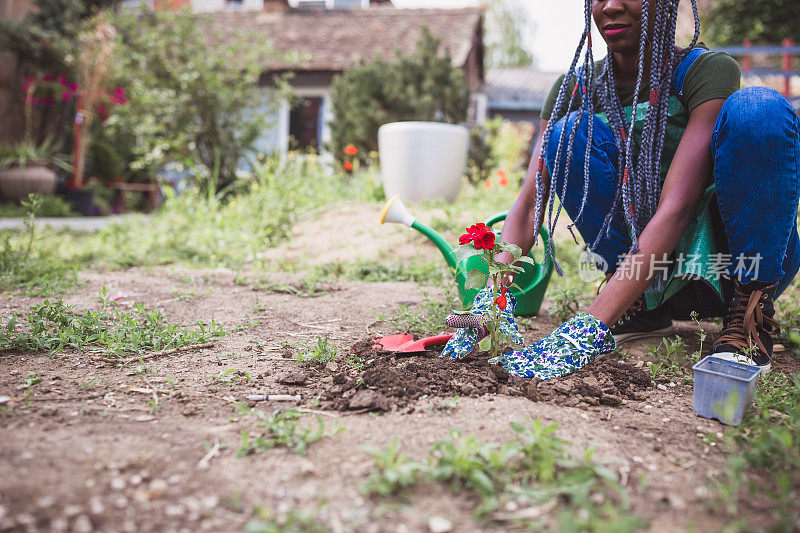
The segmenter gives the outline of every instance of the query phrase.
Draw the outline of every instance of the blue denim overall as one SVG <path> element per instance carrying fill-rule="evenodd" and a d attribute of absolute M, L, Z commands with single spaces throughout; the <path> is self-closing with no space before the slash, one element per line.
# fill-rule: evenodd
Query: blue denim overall
<path fill-rule="evenodd" d="M 788 102 L 775 90 L 764 87 L 747 87 L 727 98 L 717 119 L 712 137 L 713 175 L 693 222 L 682 237 L 672 256 L 673 260 L 665 288 L 646 292 L 647 307 L 651 309 L 663 304 L 670 305 L 675 319 L 687 318 L 692 310 L 702 317 L 722 316 L 726 310 L 725 302 L 732 278 L 748 281 L 777 282 L 776 297 L 784 291 L 800 269 L 800 240 L 797 229 L 797 213 L 800 196 L 800 120 Z M 631 246 L 630 233 L 620 204 L 613 206 L 617 174 L 617 147 L 604 113 L 594 115 L 587 202 L 582 215 L 575 225 L 586 243 L 594 243 L 608 210 L 614 210 L 608 233 L 602 236 L 594 250 L 613 270 Z M 567 178 L 567 194 L 560 200 L 567 214 L 574 220 L 580 209 L 584 188 L 584 165 L 588 121 L 584 112 L 578 128 Z M 665 175 L 689 118 L 689 112 L 674 93 L 669 102 L 667 133 L 662 160 L 662 180 Z M 705 50 L 695 47 L 676 69 L 674 80 L 675 94 L 681 95 L 685 75 L 691 65 Z M 564 127 L 572 128 L 580 113 L 576 110 L 555 123 L 551 138 L 557 139 Z M 718 266 L 715 275 L 707 258 L 720 253 L 728 259 L 720 277 Z M 550 143 L 544 160 L 549 171 L 555 166 L 557 143 Z M 635 128 L 640 136 L 647 107 L 646 103 L 638 105 Z M 559 177 L 550 185 L 562 190 L 564 177 Z M 698 262 L 676 261 L 679 256 L 700 258 Z M 631 106 L 623 110 L 630 116 Z M 746 263 L 735 258 L 748 258 Z"/>

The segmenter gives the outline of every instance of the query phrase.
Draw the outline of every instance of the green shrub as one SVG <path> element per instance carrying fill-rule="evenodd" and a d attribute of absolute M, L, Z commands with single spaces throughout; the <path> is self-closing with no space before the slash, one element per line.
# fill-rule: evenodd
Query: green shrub
<path fill-rule="evenodd" d="M 331 124 L 331 144 L 333 154 L 341 158 L 347 145 L 352 144 L 358 148 L 360 161 L 367 162 L 370 153 L 378 150 L 377 130 L 383 124 L 400 121 L 415 120 L 460 123 L 466 121 L 469 101 L 469 91 L 463 71 L 452 64 L 449 52 L 439 54 L 440 42 L 424 27 L 422 36 L 413 55 L 403 56 L 398 52 L 393 62 L 380 59 L 362 62 L 334 79 L 331 88 L 334 118 Z"/>

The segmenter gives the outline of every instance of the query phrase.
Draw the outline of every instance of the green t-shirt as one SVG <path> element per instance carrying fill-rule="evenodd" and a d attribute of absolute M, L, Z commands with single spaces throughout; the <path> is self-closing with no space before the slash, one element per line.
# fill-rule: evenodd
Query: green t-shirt
<path fill-rule="evenodd" d="M 725 99 L 740 88 L 741 72 L 738 64 L 727 52 L 707 52 L 698 57 L 686 73 L 683 85 L 683 92 L 678 97 L 689 112 L 704 102 L 719 98 Z M 563 82 L 565 76 L 561 75 L 550 90 L 541 112 L 541 118 L 547 120 L 551 118 L 560 87 Z M 618 85 L 618 92 L 622 106 L 626 107 L 632 104 L 635 85 Z M 643 79 L 638 102 L 648 102 L 649 94 L 649 79 Z M 595 62 L 594 69 L 595 77 L 599 76 L 603 69 L 605 58 Z M 573 79 L 570 85 L 563 108 L 565 108 L 575 83 Z M 559 119 L 565 114 L 564 109 L 556 115 Z M 600 112 L 599 103 L 595 109 Z"/>

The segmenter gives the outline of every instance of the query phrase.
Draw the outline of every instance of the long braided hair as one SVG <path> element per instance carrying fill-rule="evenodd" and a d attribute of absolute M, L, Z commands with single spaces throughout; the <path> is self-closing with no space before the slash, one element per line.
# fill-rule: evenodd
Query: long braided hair
<path fill-rule="evenodd" d="M 609 48 L 602 70 L 596 78 L 591 42 L 592 0 L 584 0 L 585 23 L 584 30 L 569 69 L 559 89 L 551 118 L 544 132 L 541 153 L 536 174 L 537 192 L 535 220 L 539 220 L 546 206 L 548 213 L 548 230 L 553 235 L 561 209 L 555 207 L 556 192 L 562 200 L 566 194 L 576 133 L 582 121 L 587 120 L 587 141 L 584 160 L 584 189 L 580 207 L 573 224 L 581 219 L 588 199 L 589 163 L 593 134 L 593 118 L 597 100 L 607 117 L 617 145 L 617 185 L 613 203 L 595 240 L 588 248 L 594 250 L 604 233 L 608 234 L 613 215 L 620 203 L 632 236 L 631 253 L 638 252 L 638 237 L 655 212 L 661 193 L 660 170 L 666 131 L 668 106 L 675 69 L 685 55 L 698 41 L 700 28 L 697 1 L 691 0 L 694 23 L 694 35 L 690 46 L 680 53 L 674 49 L 679 0 L 642 0 L 641 25 L 638 58 L 638 70 L 631 113 L 626 117 L 619 98 L 614 72 L 614 56 Z M 639 97 L 647 67 L 646 55 L 651 54 L 649 74 L 649 99 L 638 153 L 634 141 L 634 129 Z M 557 142 L 555 163 L 551 173 L 550 197 L 545 198 L 543 176 L 544 156 L 551 142 Z M 563 127 L 556 140 L 552 136 L 558 112 L 574 110 L 578 112 L 571 128 Z M 546 252 L 560 276 L 564 271 L 555 259 L 554 246 L 551 237 Z M 655 3 L 652 21 L 648 21 L 651 3 Z M 563 180 L 560 192 L 556 190 L 557 177 Z M 576 67 L 582 55 L 584 60 L 582 67 Z M 647 29 L 652 27 L 652 36 Z M 573 91 L 568 89 L 574 83 Z"/>

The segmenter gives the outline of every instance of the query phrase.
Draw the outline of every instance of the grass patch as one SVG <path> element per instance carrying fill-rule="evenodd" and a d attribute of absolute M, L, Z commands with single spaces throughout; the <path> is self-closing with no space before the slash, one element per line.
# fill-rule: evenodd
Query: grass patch
<path fill-rule="evenodd" d="M 438 285 L 445 281 L 450 279 L 450 273 L 443 263 L 432 263 L 428 261 L 400 262 L 388 264 L 360 259 L 354 262 L 347 262 L 337 261 L 314 267 L 310 275 L 310 279 L 317 280 L 336 280 L 341 279 L 355 281 L 379 282 L 392 281 L 412 281 L 424 285 Z"/>
<path fill-rule="evenodd" d="M 277 447 L 284 447 L 300 455 L 305 455 L 309 446 L 327 436 L 332 436 L 344 430 L 339 427 L 335 428 L 331 434 L 326 434 L 324 421 L 321 416 L 316 415 L 316 426 L 303 425 L 299 420 L 306 415 L 296 410 L 292 409 L 284 411 L 277 410 L 270 414 L 260 410 L 252 409 L 246 406 L 238 406 L 242 414 L 254 416 L 261 421 L 258 425 L 258 429 L 253 435 L 244 429 L 241 433 L 242 443 L 237 452 L 238 458 L 243 456 Z"/>
<path fill-rule="evenodd" d="M 644 526 L 644 522 L 631 514 L 626 495 L 613 471 L 593 461 L 591 449 L 578 454 L 569 450 L 568 443 L 554 435 L 556 424 L 546 426 L 536 419 L 525 423 L 511 423 L 517 439 L 507 443 L 486 442 L 475 436 L 464 436 L 458 431 L 451 431 L 450 437 L 434 444 L 426 461 L 417 461 L 400 452 L 396 440 L 387 448 L 371 450 L 375 468 L 360 488 L 364 494 L 375 496 L 403 495 L 410 488 L 420 483 L 443 483 L 450 486 L 454 492 L 466 492 L 482 501 L 476 512 L 478 519 L 495 524 L 512 524 L 533 529 L 548 529 L 560 531 L 633 531 Z M 513 511 L 506 510 L 509 503 L 517 508 Z"/>
<path fill-rule="evenodd" d="M 748 413 L 740 426 L 728 429 L 723 443 L 729 454 L 726 468 L 721 475 L 713 479 L 714 498 L 718 508 L 723 509 L 733 521 L 729 529 L 733 531 L 753 531 L 754 529 L 787 532 L 800 530 L 800 507 L 796 504 L 800 498 L 800 374 L 790 375 L 774 371 L 759 378 L 753 409 Z M 769 515 L 772 519 L 766 522 L 760 518 L 757 524 L 750 524 L 746 517 L 749 510 L 754 510 L 765 516 Z"/>
<path fill-rule="evenodd" d="M 376 316 L 377 319 L 393 324 L 400 329 L 419 336 L 431 335 L 444 330 L 446 317 L 454 310 L 462 310 L 463 306 L 456 296 L 453 284 L 443 283 L 444 297 L 433 297 L 428 291 L 422 290 L 422 302 L 418 305 L 400 304 L 393 316 Z"/>
<path fill-rule="evenodd" d="M 336 358 L 339 349 L 330 341 L 328 335 L 317 338 L 315 342 L 307 340 L 302 343 L 301 348 L 297 350 L 295 359 L 300 362 L 325 363 L 332 361 Z"/>
<path fill-rule="evenodd" d="M 143 304 L 135 302 L 133 311 L 124 311 L 109 301 L 104 287 L 96 299 L 102 304 L 99 310 L 76 310 L 75 306 L 65 304 L 60 298 L 45 301 L 40 305 L 34 305 L 20 322 L 15 315 L 0 324 L 0 352 L 12 350 L 35 352 L 59 353 L 67 349 L 84 350 L 88 348 L 95 348 L 111 356 L 121 357 L 132 354 L 169 349 L 208 342 L 214 338 L 224 335 L 223 329 L 213 321 L 207 325 L 199 321 L 194 329 L 184 328 L 169 322 L 159 309 L 150 310 Z"/>

